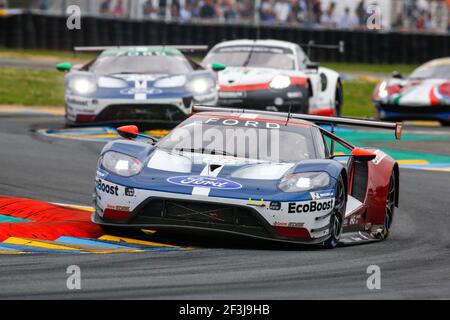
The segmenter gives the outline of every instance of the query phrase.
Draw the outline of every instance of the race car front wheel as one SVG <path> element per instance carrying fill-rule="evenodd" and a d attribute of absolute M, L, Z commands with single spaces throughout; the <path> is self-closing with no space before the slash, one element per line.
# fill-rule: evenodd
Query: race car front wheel
<path fill-rule="evenodd" d="M 330 237 L 324 242 L 324 246 L 329 249 L 335 248 L 338 244 L 342 233 L 343 227 L 343 217 L 345 216 L 346 204 L 346 195 L 344 181 L 342 175 L 337 184 L 335 192 L 336 192 L 336 198 L 335 203 L 334 210 L 330 218 L 330 230 L 329 228 Z"/>

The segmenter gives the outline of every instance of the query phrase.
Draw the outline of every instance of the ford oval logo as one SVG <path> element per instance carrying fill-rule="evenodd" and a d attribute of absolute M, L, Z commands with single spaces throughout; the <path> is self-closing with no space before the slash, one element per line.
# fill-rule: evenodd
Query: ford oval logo
<path fill-rule="evenodd" d="M 227 189 L 225 190 L 241 189 L 242 185 L 236 182 L 229 180 L 221 178 L 214 177 L 200 176 L 178 176 L 172 177 L 167 179 L 168 182 L 174 184 L 182 186 L 193 187 L 199 187 L 215 189 Z"/>

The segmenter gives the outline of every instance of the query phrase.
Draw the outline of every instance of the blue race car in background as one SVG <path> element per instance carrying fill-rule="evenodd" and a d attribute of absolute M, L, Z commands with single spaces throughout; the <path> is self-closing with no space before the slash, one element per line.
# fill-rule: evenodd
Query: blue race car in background
<path fill-rule="evenodd" d="M 311 122 L 302 119 L 338 124 L 346 124 L 380 128 L 395 129 L 396 137 L 400 138 L 401 124 L 297 114 L 287 114 L 265 111 L 247 111 L 230 108 L 194 107 L 194 111 L 208 111 L 194 114 L 161 140 L 139 134 L 136 126 L 121 127 L 117 130 L 122 136 L 131 139 L 143 136 L 148 139 L 135 141 L 117 140 L 106 145 L 101 154 L 96 174 L 95 205 L 94 222 L 108 228 L 142 228 L 192 234 L 217 234 L 323 245 L 333 249 L 339 242 L 348 243 L 375 241 L 385 238 L 389 232 L 399 195 L 399 172 L 397 163 L 382 151 L 358 148 Z M 348 152 L 337 156 L 334 152 L 336 144 Z"/>
<path fill-rule="evenodd" d="M 125 122 L 129 121 L 150 122 L 180 122 L 189 114 L 194 103 L 200 103 L 206 105 L 216 105 L 218 98 L 217 74 L 213 71 L 219 71 L 225 68 L 220 65 L 214 65 L 212 70 L 206 70 L 185 56 L 182 51 L 192 51 L 208 49 L 203 46 L 165 46 L 161 47 L 85 47 L 75 48 L 76 51 L 95 52 L 101 52 L 97 58 L 83 66 L 73 66 L 69 63 L 62 63 L 57 66 L 58 70 L 66 72 L 65 83 L 66 120 L 68 125 L 79 124 L 92 124 Z"/>

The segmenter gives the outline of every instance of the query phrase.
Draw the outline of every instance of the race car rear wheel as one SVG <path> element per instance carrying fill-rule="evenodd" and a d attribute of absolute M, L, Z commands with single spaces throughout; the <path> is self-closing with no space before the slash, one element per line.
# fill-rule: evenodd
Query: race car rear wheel
<path fill-rule="evenodd" d="M 338 244 L 342 233 L 343 227 L 343 220 L 345 215 L 346 203 L 346 194 L 344 182 L 342 175 L 337 184 L 335 192 L 336 192 L 336 198 L 335 203 L 334 210 L 330 218 L 330 237 L 324 242 L 324 246 L 329 249 L 335 248 Z"/>
<path fill-rule="evenodd" d="M 384 238 L 387 238 L 389 234 L 393 219 L 394 215 L 395 208 L 396 192 L 396 187 L 395 182 L 394 171 L 391 175 L 388 190 L 386 201 L 386 209 L 384 223 Z"/>
<path fill-rule="evenodd" d="M 379 227 L 375 232 L 374 235 L 377 239 L 382 240 L 386 239 L 389 235 L 393 220 L 395 207 L 396 205 L 397 193 L 396 180 L 395 176 L 393 171 L 390 178 L 386 199 L 384 221 L 383 226 Z"/>

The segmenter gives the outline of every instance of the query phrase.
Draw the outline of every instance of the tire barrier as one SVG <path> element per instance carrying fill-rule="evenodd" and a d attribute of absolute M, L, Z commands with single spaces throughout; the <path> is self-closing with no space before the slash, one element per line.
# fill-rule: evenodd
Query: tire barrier
<path fill-rule="evenodd" d="M 345 41 L 345 53 L 341 54 L 331 50 L 323 50 L 317 49 L 312 51 L 312 59 L 318 61 L 333 61 L 355 63 L 369 63 L 380 64 L 395 63 L 418 64 L 439 57 L 450 56 L 450 34 L 403 33 L 389 32 L 303 29 L 294 27 L 282 26 L 261 26 L 259 29 L 254 25 L 186 23 L 145 20 L 128 20 L 87 16 L 82 18 L 81 30 L 68 30 L 66 26 L 66 17 L 50 15 L 25 13 L 11 16 L 0 17 L 0 46 L 11 48 L 40 49 L 71 50 L 76 46 L 144 45 L 169 44 L 205 44 L 211 46 L 221 41 L 244 38 L 256 38 L 259 34 L 261 39 L 273 38 L 298 43 L 306 43 L 311 40 L 317 43 L 336 44 L 340 41 Z"/>

